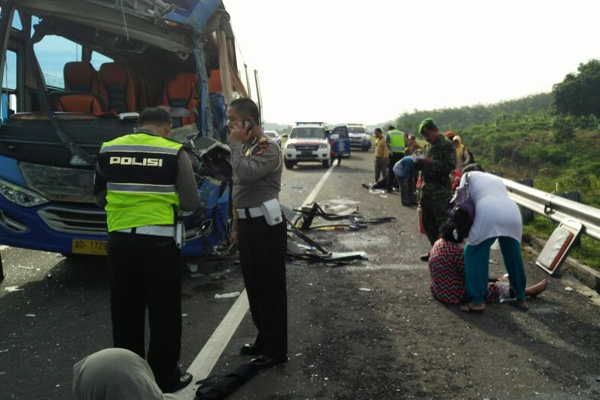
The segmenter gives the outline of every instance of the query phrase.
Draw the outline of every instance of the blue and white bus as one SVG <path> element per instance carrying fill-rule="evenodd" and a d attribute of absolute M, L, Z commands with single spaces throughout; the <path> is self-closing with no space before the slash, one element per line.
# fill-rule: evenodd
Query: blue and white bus
<path fill-rule="evenodd" d="M 92 188 L 95 160 L 102 142 L 133 131 L 138 112 L 148 106 L 164 105 L 170 107 L 174 118 L 173 137 L 183 142 L 192 158 L 203 203 L 203 216 L 186 220 L 186 244 L 182 252 L 184 256 L 200 255 L 226 244 L 229 239 L 228 231 L 230 166 L 227 160 L 225 105 L 236 96 L 247 97 L 247 82 L 242 82 L 237 67 L 234 40 L 228 14 L 220 0 L 68 0 L 54 1 L 32 0 L 0 0 L 0 56 L 2 99 L 2 123 L 0 127 L 0 244 L 66 254 L 105 254 L 107 239 L 105 213 L 95 205 Z"/>

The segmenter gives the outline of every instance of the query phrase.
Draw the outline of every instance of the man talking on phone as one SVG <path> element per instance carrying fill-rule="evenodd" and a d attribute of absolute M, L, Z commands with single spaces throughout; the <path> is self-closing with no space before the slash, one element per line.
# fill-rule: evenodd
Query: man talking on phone
<path fill-rule="evenodd" d="M 250 99 L 241 98 L 233 101 L 228 105 L 227 114 L 233 174 L 233 187 L 232 196 L 234 215 L 232 239 L 238 241 L 241 266 L 253 321 L 258 331 L 255 342 L 243 345 L 239 351 L 243 354 L 257 356 L 251 362 L 260 368 L 268 368 L 287 361 L 287 304 L 285 258 L 287 247 L 287 233 L 286 224 L 278 200 L 281 185 L 282 165 L 282 157 L 280 147 L 264 134 L 260 126 L 260 117 L 257 105 Z"/>

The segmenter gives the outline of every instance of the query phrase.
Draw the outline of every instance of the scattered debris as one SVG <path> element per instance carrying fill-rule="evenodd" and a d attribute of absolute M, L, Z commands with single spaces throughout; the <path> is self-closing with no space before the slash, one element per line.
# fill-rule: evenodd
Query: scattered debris
<path fill-rule="evenodd" d="M 36 317 L 36 314 L 27 314 L 24 316 L 32 318 Z"/>
<path fill-rule="evenodd" d="M 359 288 L 359 291 L 371 292 L 373 290 L 369 288 L 361 287 L 363 288 Z"/>
<path fill-rule="evenodd" d="M 34 270 L 36 269 L 32 266 L 30 267 L 19 265 L 17 265 L 17 268 L 28 270 Z"/>
<path fill-rule="evenodd" d="M 240 296 L 241 293 L 238 291 L 236 291 L 234 292 L 222 294 L 215 294 L 214 299 L 229 298 L 237 297 Z"/>
<path fill-rule="evenodd" d="M 9 287 L 5 287 L 4 290 L 8 292 L 13 292 L 21 291 L 25 290 L 17 286 L 11 286 Z"/>
<path fill-rule="evenodd" d="M 0 350 L 0 353 L 5 353 L 9 351 L 9 349 L 3 349 L 5 350 Z"/>
<path fill-rule="evenodd" d="M 199 268 L 197 264 L 192 263 L 187 265 L 188 271 L 192 273 L 196 273 L 197 272 Z"/>
<path fill-rule="evenodd" d="M 304 206 L 300 209 L 293 210 L 300 214 L 293 223 L 294 228 L 305 230 L 343 230 L 347 228 L 351 230 L 359 230 L 364 229 L 370 224 L 378 224 L 395 221 L 396 217 L 386 217 L 371 219 L 367 219 L 362 215 L 358 213 L 358 208 L 339 205 L 333 206 L 326 203 L 323 208 L 318 203 L 313 203 L 310 205 Z M 315 217 L 319 217 L 328 221 L 333 221 L 337 223 L 327 225 L 311 226 Z M 347 223 L 340 223 L 344 221 Z"/>
<path fill-rule="evenodd" d="M 565 286 L 565 291 L 569 291 L 568 292 L 575 290 L 571 287 L 567 286 L 566 288 Z"/>

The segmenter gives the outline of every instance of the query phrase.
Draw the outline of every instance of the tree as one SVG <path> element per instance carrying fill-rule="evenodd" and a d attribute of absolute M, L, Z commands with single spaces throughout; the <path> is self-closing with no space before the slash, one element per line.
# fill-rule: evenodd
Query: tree
<path fill-rule="evenodd" d="M 600 60 L 590 60 L 588 63 L 579 65 L 577 74 L 569 74 L 565 77 L 564 81 L 553 86 L 554 107 L 556 112 L 560 114 L 567 114 L 575 116 L 586 116 L 593 115 L 600 118 Z"/>

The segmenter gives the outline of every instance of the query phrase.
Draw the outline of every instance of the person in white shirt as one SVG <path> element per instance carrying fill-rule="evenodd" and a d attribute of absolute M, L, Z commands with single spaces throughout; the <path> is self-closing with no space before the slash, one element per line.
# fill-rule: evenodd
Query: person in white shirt
<path fill-rule="evenodd" d="M 501 179 L 493 175 L 484 173 L 478 164 L 472 164 L 465 169 L 460 185 L 465 186 L 467 171 L 469 176 L 469 195 L 475 206 L 475 217 L 469 233 L 465 254 L 466 290 L 472 301 L 460 307 L 462 311 L 471 312 L 480 312 L 485 309 L 484 300 L 488 286 L 489 260 L 490 247 L 498 239 L 506 270 L 509 274 L 510 283 L 516 295 L 516 301 L 515 306 L 522 311 L 528 311 L 525 295 L 526 279 L 522 260 L 520 245 L 522 234 L 522 221 L 519 209 L 515 202 L 510 199 L 507 191 Z"/>

